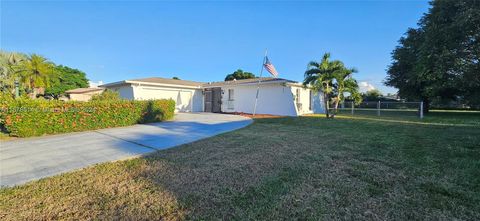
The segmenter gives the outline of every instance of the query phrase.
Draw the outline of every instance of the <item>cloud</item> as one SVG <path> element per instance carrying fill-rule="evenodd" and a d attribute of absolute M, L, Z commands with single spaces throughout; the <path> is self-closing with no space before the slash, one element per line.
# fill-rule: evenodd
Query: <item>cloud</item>
<path fill-rule="evenodd" d="M 361 92 L 365 92 L 376 89 L 373 85 L 365 81 L 361 81 L 363 82 L 359 82 L 360 93 Z"/>

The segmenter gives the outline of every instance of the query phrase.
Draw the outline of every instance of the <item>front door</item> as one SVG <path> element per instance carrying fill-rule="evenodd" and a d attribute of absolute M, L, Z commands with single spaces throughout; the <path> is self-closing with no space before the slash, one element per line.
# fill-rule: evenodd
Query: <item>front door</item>
<path fill-rule="evenodd" d="M 204 94 L 204 112 L 212 112 L 212 91 L 207 89 L 205 89 Z"/>
<path fill-rule="evenodd" d="M 221 112 L 221 88 L 206 88 L 204 92 L 204 111 L 207 112 L 212 112 L 217 113 Z"/>
<path fill-rule="evenodd" d="M 220 113 L 221 111 L 222 97 L 221 92 L 221 88 L 213 88 L 213 92 L 212 97 L 213 98 L 212 103 L 212 112 L 216 113 Z"/>

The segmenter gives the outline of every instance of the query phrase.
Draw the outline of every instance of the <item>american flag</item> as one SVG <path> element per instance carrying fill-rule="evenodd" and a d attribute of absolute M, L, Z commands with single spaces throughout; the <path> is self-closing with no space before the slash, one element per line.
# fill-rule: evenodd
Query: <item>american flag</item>
<path fill-rule="evenodd" d="M 268 58 L 269 57 L 265 57 L 265 61 L 264 66 L 267 71 L 273 76 L 276 78 L 278 77 L 278 73 L 273 65 L 274 64 L 271 64 Z"/>

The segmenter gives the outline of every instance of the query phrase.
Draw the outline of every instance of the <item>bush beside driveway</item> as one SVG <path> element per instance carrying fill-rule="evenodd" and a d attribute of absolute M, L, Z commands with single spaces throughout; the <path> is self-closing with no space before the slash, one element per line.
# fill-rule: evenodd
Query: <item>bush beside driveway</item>
<path fill-rule="evenodd" d="M 14 99 L 4 96 L 0 102 L 0 128 L 4 128 L 9 135 L 21 137 L 39 136 L 47 134 L 53 134 L 91 130 L 105 128 L 127 126 L 142 123 L 150 123 L 173 119 L 175 104 L 174 100 L 156 100 L 140 101 L 118 100 L 107 100 L 83 102 L 65 102 L 56 100 L 30 99 L 22 98 L 18 99 Z"/>

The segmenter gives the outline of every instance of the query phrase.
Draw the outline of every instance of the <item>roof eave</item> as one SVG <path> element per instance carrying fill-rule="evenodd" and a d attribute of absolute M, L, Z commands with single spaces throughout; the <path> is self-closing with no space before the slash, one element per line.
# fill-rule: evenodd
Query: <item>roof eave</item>
<path fill-rule="evenodd" d="M 150 82 L 134 81 L 133 81 L 128 80 L 124 82 L 128 84 L 145 85 L 159 86 L 172 87 L 179 87 L 193 89 L 200 89 L 201 87 L 201 85 L 195 86 L 190 85 L 176 84 L 157 83 Z"/>
<path fill-rule="evenodd" d="M 100 85 L 97 87 L 108 87 L 121 85 L 126 84 L 128 84 L 126 80 L 121 81 L 115 82 L 114 82 L 106 84 Z"/>
<path fill-rule="evenodd" d="M 177 84 L 169 84 L 159 83 L 147 82 L 139 81 L 123 80 L 125 81 L 120 81 L 102 85 L 98 86 L 101 87 L 110 87 L 124 85 L 129 85 L 127 84 L 134 85 L 145 85 L 156 86 L 175 87 L 179 87 L 193 89 L 199 89 L 202 87 L 200 86 L 196 86 Z"/>
<path fill-rule="evenodd" d="M 261 85 L 270 84 L 281 84 L 286 83 L 288 84 L 293 82 L 283 79 L 281 80 L 270 80 L 262 81 L 258 82 L 258 81 L 253 82 L 237 83 L 230 83 L 232 84 L 227 83 L 219 85 L 211 84 L 213 85 L 204 84 L 203 87 L 206 88 L 218 87 L 233 86 L 245 86 L 261 84 Z"/>

